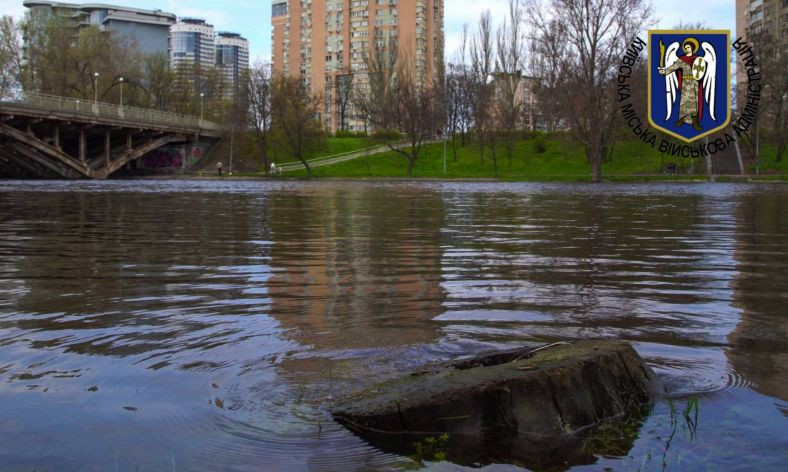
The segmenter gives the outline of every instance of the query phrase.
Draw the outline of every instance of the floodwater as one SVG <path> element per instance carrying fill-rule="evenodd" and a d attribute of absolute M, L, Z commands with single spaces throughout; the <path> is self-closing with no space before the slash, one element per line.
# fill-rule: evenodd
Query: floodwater
<path fill-rule="evenodd" d="M 668 395 L 657 403 L 623 447 L 558 467 L 574 470 L 785 470 L 788 445 L 788 186 L 707 184 L 575 185 L 456 183 L 393 184 L 353 182 L 286 183 L 203 181 L 0 182 L 0 471 L 83 471 L 454 470 L 461 467 L 437 456 L 408 458 L 368 444 L 332 421 L 326 411 L 346 392 L 427 364 L 496 348 L 596 338 L 629 340 L 663 379 Z M 502 458 L 477 464 L 488 471 L 518 468 Z"/>

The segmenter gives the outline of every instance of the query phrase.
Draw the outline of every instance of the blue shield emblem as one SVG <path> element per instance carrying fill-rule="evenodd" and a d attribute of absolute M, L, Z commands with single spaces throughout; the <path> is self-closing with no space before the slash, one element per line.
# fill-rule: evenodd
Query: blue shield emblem
<path fill-rule="evenodd" d="M 730 62 L 730 30 L 650 30 L 648 45 L 648 74 L 649 82 L 648 119 L 653 127 L 685 142 L 690 143 L 722 129 L 729 124 L 731 117 Z"/>

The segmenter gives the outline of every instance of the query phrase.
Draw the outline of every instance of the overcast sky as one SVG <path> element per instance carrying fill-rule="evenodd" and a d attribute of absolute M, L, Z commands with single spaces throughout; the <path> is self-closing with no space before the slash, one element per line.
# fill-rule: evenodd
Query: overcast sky
<path fill-rule="evenodd" d="M 161 9 L 178 15 L 205 18 L 220 31 L 231 31 L 240 33 L 250 41 L 251 55 L 252 60 L 270 61 L 271 41 L 271 31 L 270 24 L 271 2 L 266 0 L 191 0 L 187 1 L 163 0 L 107 0 L 100 3 L 121 5 L 149 9 Z M 680 23 L 704 23 L 708 28 L 721 29 L 730 29 L 735 38 L 735 0 L 656 0 L 654 9 L 657 22 L 654 28 L 668 29 Z M 475 24 L 481 12 L 486 9 L 491 10 L 493 19 L 502 18 L 505 13 L 507 0 L 446 0 L 445 23 L 447 54 L 451 54 L 458 44 L 459 33 L 464 23 Z M 26 9 L 22 6 L 22 0 L 0 0 L 0 12 L 20 18 Z M 647 34 L 643 32 L 641 36 L 645 39 Z"/>

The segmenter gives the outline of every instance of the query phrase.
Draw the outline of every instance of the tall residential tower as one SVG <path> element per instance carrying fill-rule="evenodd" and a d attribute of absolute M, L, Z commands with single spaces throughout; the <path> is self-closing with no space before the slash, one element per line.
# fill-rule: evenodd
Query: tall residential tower
<path fill-rule="evenodd" d="M 335 131 L 339 129 L 363 130 L 366 125 L 354 119 L 351 111 L 342 122 L 339 111 L 348 79 L 356 86 L 365 82 L 365 57 L 377 46 L 399 44 L 401 58 L 409 61 L 415 69 L 415 76 L 423 82 L 436 78 L 443 65 L 443 0 L 274 0 L 272 6 L 272 54 L 274 71 L 297 77 L 314 93 L 322 95 L 324 105 L 320 118 L 328 130 Z"/>
<path fill-rule="evenodd" d="M 225 87 L 224 95 L 227 99 L 234 97 L 241 82 L 242 76 L 249 67 L 249 44 L 247 40 L 239 34 L 228 32 L 218 32 L 215 44 L 216 52 L 216 66 L 221 72 Z"/>
<path fill-rule="evenodd" d="M 202 19 L 190 18 L 181 18 L 179 22 L 170 27 L 170 66 L 176 69 L 186 66 L 199 67 L 206 70 L 214 67 L 216 58 L 215 51 L 215 34 L 214 27 Z"/>

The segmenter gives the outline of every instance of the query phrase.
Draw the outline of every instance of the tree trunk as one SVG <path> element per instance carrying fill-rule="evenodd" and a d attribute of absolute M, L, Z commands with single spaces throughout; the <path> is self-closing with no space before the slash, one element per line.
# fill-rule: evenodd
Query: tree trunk
<path fill-rule="evenodd" d="M 508 160 L 508 164 L 510 168 L 512 165 L 513 146 L 514 144 L 511 135 L 507 137 L 506 146 Z"/>
<path fill-rule="evenodd" d="M 587 158 L 589 163 L 591 167 L 592 175 L 592 182 L 597 183 L 602 182 L 602 163 L 604 155 L 602 150 L 604 149 L 594 146 L 588 148 L 587 153 Z"/>
<path fill-rule="evenodd" d="M 495 148 L 496 144 L 495 140 L 492 140 L 490 144 L 492 161 L 493 161 L 494 173 L 496 177 L 498 176 L 497 157 Z"/>
<path fill-rule="evenodd" d="M 305 167 L 307 171 L 308 177 L 310 177 L 312 176 L 311 172 L 311 168 L 306 160 L 299 156 L 299 160 L 302 162 Z"/>

